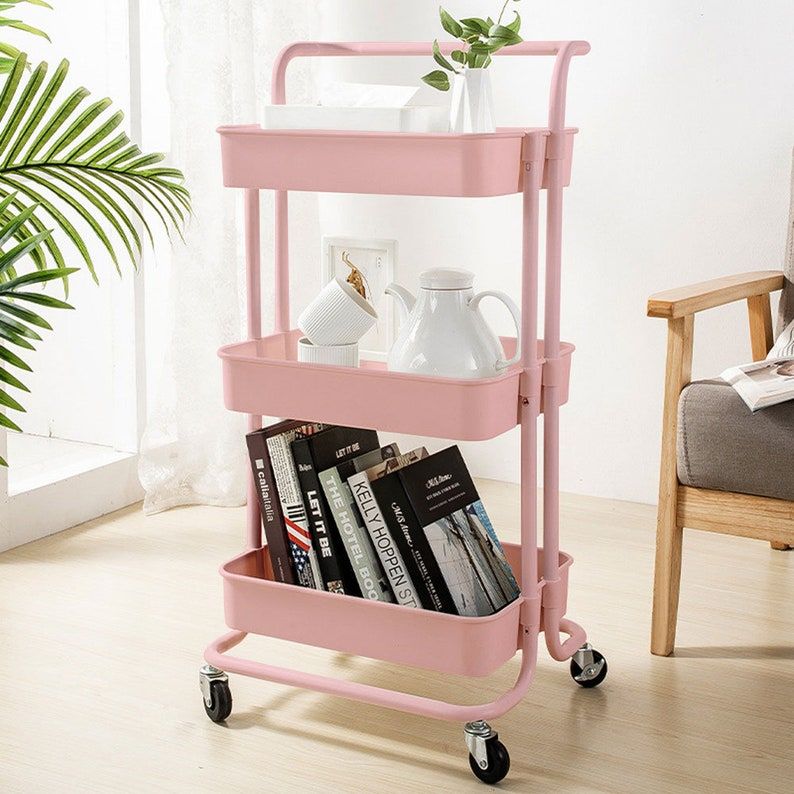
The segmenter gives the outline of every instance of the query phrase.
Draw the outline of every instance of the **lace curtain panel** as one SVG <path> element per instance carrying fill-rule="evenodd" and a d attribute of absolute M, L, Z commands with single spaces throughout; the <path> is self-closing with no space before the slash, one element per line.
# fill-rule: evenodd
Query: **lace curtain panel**
<path fill-rule="evenodd" d="M 184 246 L 177 241 L 172 254 L 170 279 L 171 323 L 159 391 L 152 400 L 142 446 L 139 474 L 146 493 L 143 511 L 151 513 L 187 504 L 238 505 L 244 504 L 247 469 L 244 416 L 225 411 L 222 400 L 220 366 L 216 353 L 218 347 L 245 337 L 242 202 L 241 192 L 223 188 L 217 125 L 260 121 L 262 104 L 269 101 L 269 77 L 274 56 L 287 42 L 308 37 L 310 2 L 259 2 L 255 0 L 160 0 L 164 17 L 171 119 L 171 157 L 185 173 L 195 212 L 186 233 Z M 305 195 L 290 198 L 291 272 L 315 275 L 318 271 L 319 231 L 316 197 Z M 272 195 L 262 192 L 263 328 L 266 332 L 272 325 Z M 309 68 L 304 61 L 289 68 L 289 100 L 311 102 Z M 303 279 L 314 289 L 314 279 Z"/>

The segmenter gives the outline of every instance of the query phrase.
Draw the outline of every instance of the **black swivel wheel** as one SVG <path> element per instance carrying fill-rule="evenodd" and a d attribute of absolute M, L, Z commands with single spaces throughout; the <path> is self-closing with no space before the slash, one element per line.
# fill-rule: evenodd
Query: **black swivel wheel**
<path fill-rule="evenodd" d="M 575 682 L 584 688 L 593 688 L 601 684 L 607 676 L 608 668 L 607 662 L 603 655 L 591 647 L 588 643 L 575 653 L 570 662 L 570 673 Z"/>
<path fill-rule="evenodd" d="M 208 716 L 213 722 L 218 723 L 224 722 L 229 716 L 232 710 L 232 694 L 228 682 L 222 681 L 215 681 L 210 683 L 210 692 L 211 704 L 209 705 L 204 701 L 205 710 Z"/>
<path fill-rule="evenodd" d="M 486 741 L 487 768 L 482 768 L 473 755 L 469 755 L 470 768 L 475 776 L 486 784 L 493 785 L 504 779 L 510 770 L 510 758 L 507 749 L 496 737 Z"/>
<path fill-rule="evenodd" d="M 472 772 L 478 779 L 487 784 L 494 785 L 506 777 L 510 767 L 510 759 L 506 747 L 499 741 L 497 733 L 483 719 L 465 724 L 464 731 L 467 746 L 469 750 L 469 761 Z"/>
<path fill-rule="evenodd" d="M 205 665 L 199 672 L 199 678 L 203 702 L 206 714 L 213 722 L 218 723 L 224 722 L 232 712 L 232 697 L 228 679 L 225 673 L 210 665 Z"/>

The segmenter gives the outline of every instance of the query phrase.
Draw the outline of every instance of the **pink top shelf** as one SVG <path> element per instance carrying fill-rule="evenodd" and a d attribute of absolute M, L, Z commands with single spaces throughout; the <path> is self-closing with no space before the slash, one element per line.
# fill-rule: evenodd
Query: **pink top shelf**
<path fill-rule="evenodd" d="M 358 132 L 326 130 L 266 130 L 256 125 L 220 126 L 224 183 L 227 187 L 328 192 L 469 197 L 502 195 L 519 192 L 522 188 L 521 152 L 523 139 L 528 135 L 545 139 L 549 129 L 504 128 L 489 134 Z M 569 182 L 575 128 L 565 128 L 562 154 L 565 164 L 565 185 Z"/>

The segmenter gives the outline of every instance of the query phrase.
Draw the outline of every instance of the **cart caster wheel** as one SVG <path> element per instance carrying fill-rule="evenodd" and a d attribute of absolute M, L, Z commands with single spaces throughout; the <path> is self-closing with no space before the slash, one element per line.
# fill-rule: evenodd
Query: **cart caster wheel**
<path fill-rule="evenodd" d="M 573 680 L 583 688 L 594 688 L 603 682 L 607 675 L 608 669 L 607 661 L 602 654 L 592 648 L 588 642 L 571 657 L 570 672 Z"/>
<path fill-rule="evenodd" d="M 474 756 L 470 754 L 469 759 L 470 767 L 475 776 L 484 783 L 491 785 L 498 783 L 506 777 L 510 768 L 510 757 L 506 748 L 497 738 L 486 743 L 487 765 L 485 769 L 481 768 Z"/>
<path fill-rule="evenodd" d="M 476 777 L 483 782 L 490 785 L 496 784 L 506 777 L 510 768 L 510 758 L 506 747 L 499 741 L 497 733 L 493 731 L 487 723 L 482 720 L 466 724 L 464 731 L 469 752 L 469 761 L 471 770 Z"/>
<path fill-rule="evenodd" d="M 218 723 L 224 722 L 229 716 L 232 710 L 232 697 L 230 688 L 228 683 L 216 681 L 210 684 L 210 694 L 211 702 L 208 706 L 205 700 L 204 704 L 205 710 L 208 716 L 213 722 Z"/>
<path fill-rule="evenodd" d="M 224 722 L 232 712 L 232 697 L 228 679 L 225 673 L 209 665 L 205 665 L 200 671 L 200 683 L 205 711 L 207 715 L 213 722 L 218 723 Z"/>

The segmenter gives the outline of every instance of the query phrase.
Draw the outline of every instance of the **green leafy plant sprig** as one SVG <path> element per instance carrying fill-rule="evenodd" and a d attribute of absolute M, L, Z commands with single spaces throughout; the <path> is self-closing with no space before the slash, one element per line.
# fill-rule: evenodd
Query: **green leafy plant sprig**
<path fill-rule="evenodd" d="M 503 17 L 511 0 L 505 0 L 498 18 L 495 22 L 491 17 L 484 18 L 472 17 L 457 20 L 441 7 L 439 9 L 440 21 L 444 30 L 464 44 L 464 48 L 453 50 L 450 55 L 451 61 L 442 54 L 437 39 L 433 43 L 433 59 L 446 71 L 434 70 L 422 77 L 423 81 L 434 88 L 443 91 L 449 90 L 450 84 L 447 72 L 454 74 L 461 74 L 465 68 L 487 68 L 491 63 L 493 53 L 504 47 L 520 43 L 524 39 L 519 35 L 521 20 L 518 11 L 514 11 L 514 18 L 509 24 L 502 24 Z"/>

